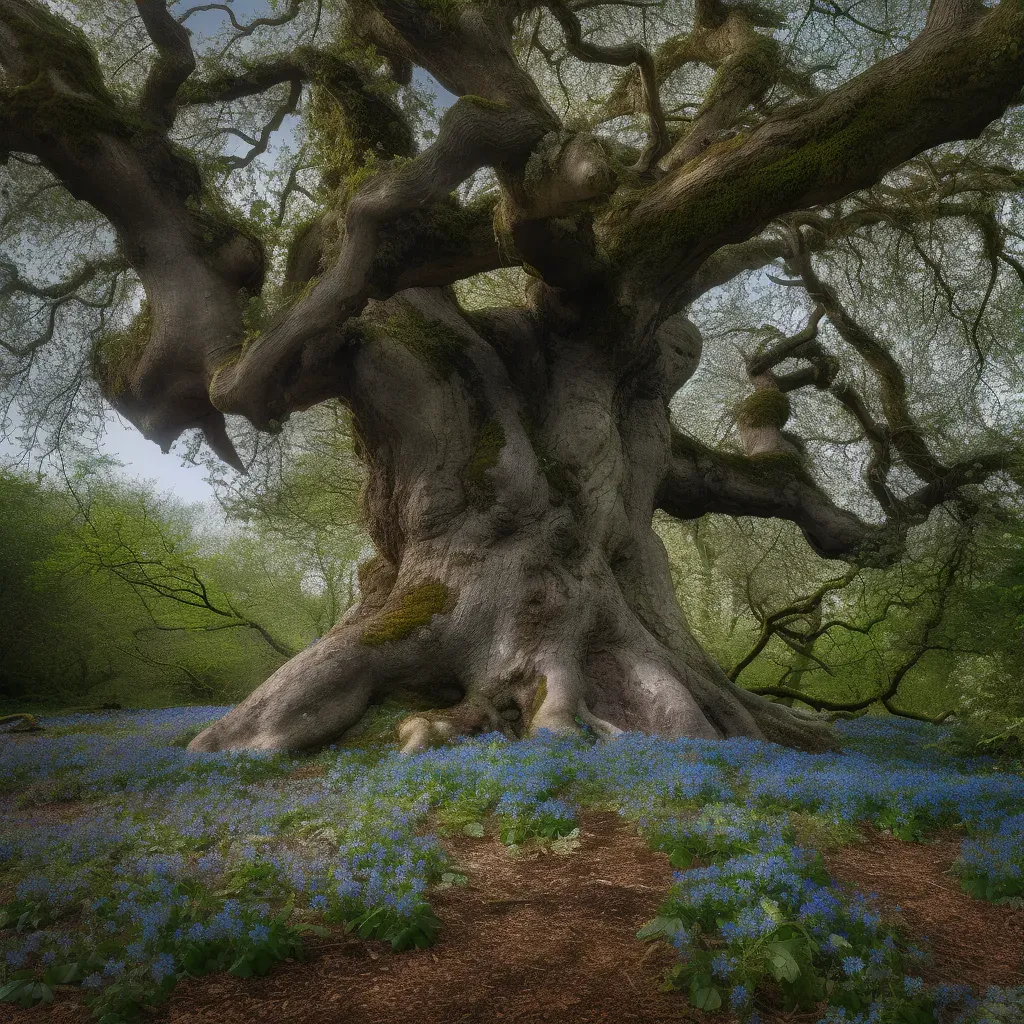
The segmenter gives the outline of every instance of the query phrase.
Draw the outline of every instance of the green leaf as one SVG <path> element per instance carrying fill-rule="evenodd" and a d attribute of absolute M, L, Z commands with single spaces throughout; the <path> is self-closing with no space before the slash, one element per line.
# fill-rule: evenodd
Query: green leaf
<path fill-rule="evenodd" d="M 691 1004 L 699 1009 L 712 1012 L 722 1006 L 722 999 L 719 989 L 713 985 L 699 984 L 696 977 L 691 987 L 690 998 Z"/>
<path fill-rule="evenodd" d="M 768 955 L 768 967 L 774 978 L 778 981 L 794 982 L 800 975 L 800 966 L 794 954 L 794 947 L 798 940 L 792 940 L 770 942 L 767 947 Z"/>
<path fill-rule="evenodd" d="M 692 865 L 694 858 L 690 851 L 683 847 L 679 847 L 672 851 L 669 858 L 671 866 L 677 869 L 682 870 L 688 869 Z"/>
<path fill-rule="evenodd" d="M 241 978 L 247 978 L 253 975 L 253 967 L 249 957 L 247 955 L 238 959 L 229 969 L 231 974 Z"/>
<path fill-rule="evenodd" d="M 474 838 L 483 838 L 485 831 L 483 823 L 478 821 L 473 821 L 464 825 L 462 831 L 464 835 Z"/>
<path fill-rule="evenodd" d="M 852 948 L 851 943 L 843 937 L 837 934 L 830 934 L 825 944 L 830 946 L 836 950 Z"/>
<path fill-rule="evenodd" d="M 645 924 L 638 932 L 636 937 L 643 941 L 647 941 L 664 936 L 669 937 L 673 936 L 679 932 L 683 926 L 681 918 L 671 918 L 660 916 Z"/>
<path fill-rule="evenodd" d="M 324 926 L 313 924 L 306 924 L 299 926 L 298 931 L 302 934 L 312 934 L 318 937 L 325 938 L 331 936 L 331 930 Z"/>
<path fill-rule="evenodd" d="M 0 1002 L 16 1002 L 20 997 L 24 988 L 31 985 L 31 981 L 24 979 L 16 979 L 0 987 Z"/>
<path fill-rule="evenodd" d="M 43 978 L 46 983 L 53 985 L 69 984 L 77 980 L 80 975 L 80 966 L 76 963 L 69 963 L 48 968 L 44 973 Z"/>

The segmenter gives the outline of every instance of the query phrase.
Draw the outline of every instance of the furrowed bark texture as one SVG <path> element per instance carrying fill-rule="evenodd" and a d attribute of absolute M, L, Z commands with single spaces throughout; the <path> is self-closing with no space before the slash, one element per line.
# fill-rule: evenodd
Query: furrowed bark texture
<path fill-rule="evenodd" d="M 542 316 L 526 313 L 468 319 L 437 289 L 421 289 L 372 307 L 362 318 L 366 337 L 346 368 L 346 395 L 355 416 L 369 474 L 366 498 L 369 526 L 380 555 L 362 571 L 362 603 L 318 643 L 291 660 L 244 702 L 193 741 L 192 749 L 311 747 L 330 740 L 358 721 L 367 705 L 402 687 L 458 695 L 455 707 L 407 719 L 400 732 L 406 748 L 415 749 L 462 732 L 497 729 L 519 736 L 536 729 L 575 730 L 583 722 L 605 736 L 625 730 L 710 738 L 745 735 L 816 747 L 829 743 L 826 727 L 737 689 L 692 639 L 675 599 L 664 549 L 650 522 L 671 455 L 665 381 L 679 382 L 695 369 L 700 353 L 700 335 L 680 317 L 662 328 L 664 360 L 630 376 L 627 387 L 614 358 L 597 356 L 590 339 L 552 338 Z"/>

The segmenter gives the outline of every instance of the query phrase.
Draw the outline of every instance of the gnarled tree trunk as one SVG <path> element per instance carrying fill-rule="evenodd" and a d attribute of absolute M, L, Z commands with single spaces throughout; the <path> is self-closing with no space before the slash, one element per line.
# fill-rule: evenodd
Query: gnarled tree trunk
<path fill-rule="evenodd" d="M 828 727 L 735 687 L 691 636 L 672 589 L 666 553 L 651 524 L 672 455 L 667 400 L 698 364 L 701 337 L 682 317 L 661 327 L 658 363 L 627 367 L 588 333 L 586 319 L 563 307 L 528 313 L 462 316 L 441 290 L 411 290 L 364 313 L 367 332 L 346 373 L 347 391 L 370 475 L 366 496 L 368 526 L 379 553 L 361 572 L 362 601 L 323 639 L 285 664 L 251 696 L 192 742 L 194 750 L 307 748 L 333 740 L 358 721 L 367 706 L 399 688 L 415 688 L 456 706 L 406 719 L 399 732 L 407 751 L 465 732 L 499 729 L 518 736 L 537 729 L 568 731 L 585 724 L 604 736 L 635 729 L 673 737 L 764 737 L 814 749 L 829 744 Z"/>
<path fill-rule="evenodd" d="M 809 748 L 829 744 L 826 725 L 736 688 L 691 638 L 673 595 L 665 553 L 650 524 L 656 507 L 684 520 L 714 512 L 791 519 L 823 556 L 890 565 L 900 555 L 908 528 L 992 473 L 1023 474 L 1013 445 L 940 460 L 913 418 L 904 371 L 815 268 L 811 254 L 865 226 L 974 215 L 950 194 L 1004 195 L 1020 186 L 1015 171 L 934 167 L 848 214 L 821 211 L 941 143 L 975 137 L 1017 101 L 1024 81 L 1024 12 L 1019 1 L 932 0 L 922 29 L 908 45 L 822 92 L 774 37 L 775 16 L 756 5 L 698 1 L 656 53 L 630 40 L 604 45 L 585 12 L 601 5 L 513 0 L 448 3 L 376 0 L 351 4 L 336 28 L 355 49 L 289 32 L 286 50 L 197 60 L 188 30 L 162 0 L 136 2 L 154 53 L 135 97 L 109 85 L 90 41 L 40 0 L 0 0 L 0 162 L 23 153 L 106 218 L 119 240 L 115 264 L 133 270 L 148 301 L 129 329 L 96 338 L 92 369 L 111 404 L 163 447 L 197 427 L 220 457 L 241 469 L 223 414 L 273 430 L 292 413 L 340 396 L 353 409 L 369 471 L 366 518 L 379 555 L 363 572 L 361 605 L 191 744 L 194 749 L 310 747 L 342 735 L 374 700 L 409 685 L 456 706 L 407 721 L 401 731 L 408 749 L 472 729 L 640 729 L 672 736 L 758 736 Z M 286 289 L 268 285 L 262 233 L 222 203 L 213 170 L 170 135 L 180 111 L 218 108 L 286 87 L 289 95 L 245 160 L 253 159 L 302 97 L 328 112 L 306 124 L 322 171 L 316 218 L 288 246 Z M 743 452 L 717 451 L 671 430 L 667 405 L 698 363 L 700 339 L 681 313 L 703 291 L 783 257 L 817 307 L 806 329 L 747 358 L 753 392 L 738 413 Z M 811 473 L 799 435 L 785 431 L 793 390 L 829 390 L 858 427 L 870 453 L 864 479 L 885 520 L 871 523 L 836 505 Z M 589 99 L 563 121 L 528 65 L 544 17 L 574 61 L 623 69 L 600 110 Z M 520 267 L 537 281 L 527 306 L 465 314 L 445 287 L 507 265 Z M 458 98 L 440 120 L 435 140 L 420 151 L 411 122 L 392 96 L 416 65 Z M 675 71 L 694 60 L 715 70 L 714 82 L 693 119 L 670 124 L 662 95 Z M 824 316 L 877 380 L 881 416 L 816 334 Z M 52 285 L 32 286 L 6 265 L 0 294 L 27 293 L 55 309 L 100 271 L 95 263 Z M 986 205 L 981 222 L 995 286 L 997 258 L 1020 271 Z M 241 315 L 253 298 L 281 303 L 255 337 Z M 605 124 L 632 110 L 646 125 L 646 142 Z M 897 462 L 920 486 L 902 496 L 889 477 Z M 472 186 L 473 202 L 456 191 L 485 170 L 497 188 Z M 235 38 L 297 16 L 297 3 L 287 17 L 256 20 Z M 283 218 L 296 164 L 279 201 Z"/>

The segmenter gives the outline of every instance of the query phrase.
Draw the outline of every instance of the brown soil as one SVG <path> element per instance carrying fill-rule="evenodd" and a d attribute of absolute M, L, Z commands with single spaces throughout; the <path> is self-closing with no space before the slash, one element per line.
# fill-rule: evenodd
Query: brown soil
<path fill-rule="evenodd" d="M 672 878 L 668 861 L 621 828 L 614 814 L 594 814 L 584 820 L 581 849 L 567 856 L 552 854 L 513 858 L 493 840 L 453 839 L 447 847 L 469 877 L 469 885 L 439 892 L 431 901 L 445 926 L 438 944 L 431 949 L 395 955 L 386 946 L 345 939 L 319 946 L 305 964 L 285 965 L 266 979 L 243 982 L 223 977 L 180 985 L 160 1019 L 168 1024 L 201 1021 L 234 1024 L 262 1018 L 276 1022 L 371 1024 L 514 1021 L 529 1024 L 580 1022 L 636 1022 L 640 1024 L 679 1020 L 683 998 L 657 990 L 662 971 L 672 960 L 668 949 L 643 945 L 635 939 L 636 930 L 655 913 Z"/>
<path fill-rule="evenodd" d="M 947 835 L 925 844 L 908 843 L 865 826 L 863 843 L 836 848 L 824 856 L 829 870 L 837 878 L 863 891 L 877 894 L 882 909 L 901 919 L 908 934 L 928 937 L 922 944 L 933 960 L 917 972 L 928 982 L 967 983 L 983 988 L 993 985 L 1009 987 L 1024 985 L 1024 912 L 970 898 L 960 887 L 958 880 L 948 872 L 959 852 L 960 840 Z"/>
<path fill-rule="evenodd" d="M 581 849 L 566 856 L 552 854 L 513 858 L 492 839 L 453 838 L 447 847 L 469 877 L 469 885 L 438 892 L 430 899 L 445 927 L 435 948 L 395 955 L 387 946 L 338 936 L 313 947 L 306 962 L 280 964 L 267 978 L 244 980 L 222 975 L 182 982 L 151 1024 L 250 1024 L 489 1024 L 494 1021 L 522 1024 L 659 1024 L 682 1021 L 730 1024 L 730 1014 L 703 1015 L 688 1006 L 685 993 L 660 993 L 661 972 L 674 960 L 667 947 L 637 942 L 635 931 L 656 913 L 673 875 L 664 855 L 653 853 L 612 814 L 594 814 L 584 817 Z M 911 933 L 931 935 L 935 964 L 921 974 L 929 980 L 1011 985 L 1024 982 L 1019 972 L 1024 935 L 1024 914 L 970 899 L 946 873 L 958 850 L 952 839 L 918 847 L 870 831 L 863 844 L 831 851 L 826 860 L 838 879 L 878 893 L 883 908 L 901 907 L 901 916 Z M 0 1022 L 16 1024 L 85 1024 L 89 1016 L 68 989 L 53 1007 L 26 1011 L 0 1006 Z M 763 1014 L 764 1024 L 808 1024 L 821 1014 Z"/>

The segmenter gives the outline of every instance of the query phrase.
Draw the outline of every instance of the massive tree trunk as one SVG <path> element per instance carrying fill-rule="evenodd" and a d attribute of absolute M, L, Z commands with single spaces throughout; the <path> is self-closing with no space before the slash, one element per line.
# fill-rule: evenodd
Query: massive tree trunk
<path fill-rule="evenodd" d="M 700 356 L 700 335 L 681 317 L 664 324 L 658 340 L 661 359 L 646 366 L 625 365 L 588 332 L 589 322 L 566 308 L 531 314 L 464 317 L 442 291 L 423 289 L 374 306 L 361 319 L 369 325 L 346 373 L 347 391 L 368 469 L 367 522 L 379 554 L 361 572 L 361 602 L 323 639 L 285 664 L 251 696 L 192 742 L 194 750 L 307 748 L 333 740 L 358 721 L 368 705 L 403 687 L 417 689 L 450 707 L 408 718 L 399 729 L 405 749 L 416 749 L 459 733 L 499 729 L 516 736 L 539 729 L 567 732 L 585 724 L 602 736 L 633 729 L 673 737 L 762 737 L 815 749 L 829 744 L 828 727 L 736 688 L 691 636 L 674 595 L 664 549 L 651 520 L 672 457 L 667 399 L 692 372 Z"/>
<path fill-rule="evenodd" d="M 712 512 L 791 519 L 822 555 L 884 565 L 899 558 L 907 530 L 966 486 L 1021 465 L 1015 448 L 969 453 L 948 464 L 932 452 L 912 416 L 904 373 L 816 270 L 810 253 L 860 226 L 953 215 L 946 188 L 976 189 L 958 165 L 908 179 L 902 213 L 877 206 L 846 216 L 821 211 L 934 146 L 976 136 L 1018 99 L 1024 79 L 1024 13 L 1018 0 L 985 7 L 966 0 L 932 0 L 923 29 L 906 47 L 824 92 L 790 63 L 759 6 L 700 0 L 688 30 L 671 36 L 655 56 L 637 42 L 604 45 L 583 14 L 595 4 L 374 0 L 349 5 L 338 30 L 357 47 L 289 43 L 285 53 L 222 52 L 199 70 L 188 31 L 163 0 L 137 0 L 154 55 L 136 97 L 109 87 L 90 42 L 40 0 L 0 0 L 0 162 L 22 152 L 107 219 L 148 303 L 128 330 L 96 337 L 92 368 L 109 402 L 166 449 L 185 429 L 199 428 L 218 455 L 241 469 L 223 417 L 231 413 L 272 431 L 292 413 L 340 396 L 352 409 L 368 468 L 367 523 L 379 554 L 362 572 L 361 603 L 319 643 L 296 657 L 192 745 L 194 749 L 311 747 L 338 737 L 388 692 L 413 686 L 449 707 L 408 720 L 400 730 L 407 749 L 473 729 L 639 729 L 671 736 L 755 736 L 811 748 L 830 743 L 826 725 L 736 688 L 691 637 L 673 595 L 665 553 L 651 525 L 656 507 L 684 520 Z M 179 110 L 223 106 L 288 86 L 288 97 L 246 159 L 252 159 L 302 96 L 329 111 L 306 125 L 322 171 L 316 218 L 289 246 L 285 289 L 268 287 L 260 232 L 222 203 L 212 170 L 171 138 Z M 716 451 L 671 429 L 668 405 L 698 363 L 700 337 L 681 313 L 703 291 L 782 256 L 818 307 L 806 330 L 748 358 L 749 396 L 737 416 L 744 452 Z M 785 432 L 792 390 L 829 390 L 857 424 L 871 452 L 864 479 L 885 520 L 870 523 L 836 505 L 814 478 L 796 435 Z M 563 122 L 530 72 L 520 45 L 549 15 L 572 59 L 627 69 L 597 115 L 590 101 Z M 521 266 L 536 282 L 527 306 L 465 314 L 445 287 L 501 266 Z M 393 92 L 415 64 L 457 97 L 423 151 Z M 714 83 L 692 121 L 670 124 L 661 94 L 674 70 L 695 60 L 715 69 Z M 816 335 L 824 316 L 879 381 L 881 418 Z M 93 265 L 54 285 L 31 286 L 5 266 L 0 296 L 17 289 L 57 307 L 97 272 Z M 647 140 L 601 129 L 608 119 L 642 108 Z M 256 297 L 280 308 L 257 333 L 243 322 L 242 311 Z M 888 478 L 897 460 L 920 487 L 900 496 Z M 1018 178 L 1000 167 L 980 175 L 1002 195 Z M 991 223 L 985 250 L 1018 269 Z M 457 194 L 478 172 L 473 203 Z M 767 104 L 777 84 L 794 95 Z"/>

